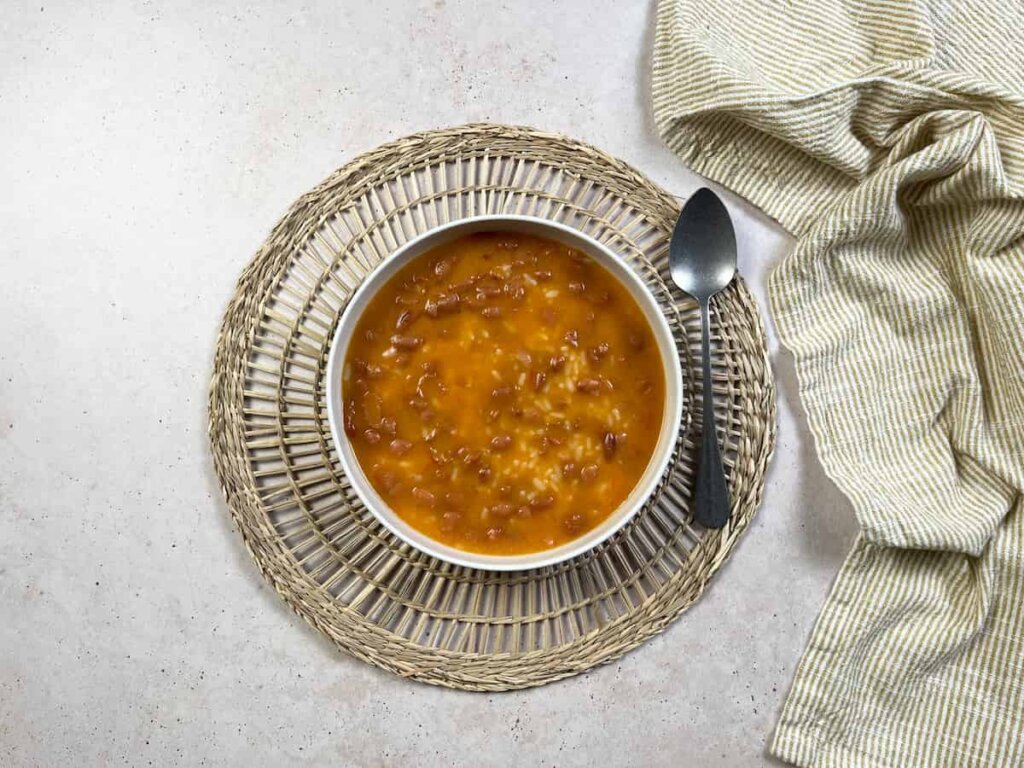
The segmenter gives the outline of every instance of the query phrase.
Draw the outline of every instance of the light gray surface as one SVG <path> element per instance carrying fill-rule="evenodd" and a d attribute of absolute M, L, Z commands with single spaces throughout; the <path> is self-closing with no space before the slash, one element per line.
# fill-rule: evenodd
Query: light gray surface
<path fill-rule="evenodd" d="M 287 760 L 336 765 L 741 766 L 771 764 L 764 747 L 818 609 L 853 535 L 852 511 L 819 469 L 798 401 L 791 360 L 771 344 L 780 393 L 779 441 L 763 508 L 729 563 L 697 606 L 665 633 L 617 663 L 542 689 L 493 696 L 443 691 L 404 681 L 336 653 L 288 610 L 259 577 L 228 520 L 207 456 L 205 398 L 216 328 L 236 277 L 279 215 L 297 196 L 360 151 L 409 132 L 479 119 L 521 123 L 575 135 L 625 159 L 681 196 L 700 184 L 656 139 L 646 98 L 653 9 L 638 2 L 314 2 L 295 6 L 251 4 L 63 3 L 6 3 L 0 18 L 0 302 L 0 765 L 278 765 Z M 741 270 L 764 303 L 765 276 L 790 244 L 785 234 L 729 197 L 738 225 Z"/>

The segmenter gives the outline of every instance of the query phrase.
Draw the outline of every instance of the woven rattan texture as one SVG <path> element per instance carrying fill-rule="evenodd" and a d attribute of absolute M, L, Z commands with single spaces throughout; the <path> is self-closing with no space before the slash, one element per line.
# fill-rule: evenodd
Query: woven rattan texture
<path fill-rule="evenodd" d="M 350 162 L 294 204 L 242 274 L 219 333 L 210 394 L 210 437 L 215 465 L 233 517 L 259 570 L 293 609 L 345 652 L 398 674 L 435 684 L 478 691 L 530 687 L 572 675 L 617 657 L 664 628 L 699 596 L 749 523 L 759 503 L 775 436 L 775 399 L 762 322 L 751 295 L 739 277 L 714 303 L 712 317 L 717 425 L 724 444 L 733 509 L 731 525 L 721 531 L 705 531 L 692 522 L 688 511 L 699 422 L 688 414 L 700 386 L 696 370 L 700 326 L 696 306 L 665 284 L 668 239 L 681 203 L 632 168 L 586 144 L 522 127 L 474 125 L 413 135 L 381 147 Z M 374 266 L 405 242 L 439 224 L 469 216 L 498 213 L 532 214 L 574 226 L 624 255 L 654 291 L 676 335 L 689 395 L 674 463 L 655 495 L 633 522 L 603 547 L 562 565 L 528 572 L 497 574 L 451 566 L 420 554 L 390 535 L 358 501 L 339 466 L 329 430 L 323 385 L 329 341 L 348 296 Z"/>

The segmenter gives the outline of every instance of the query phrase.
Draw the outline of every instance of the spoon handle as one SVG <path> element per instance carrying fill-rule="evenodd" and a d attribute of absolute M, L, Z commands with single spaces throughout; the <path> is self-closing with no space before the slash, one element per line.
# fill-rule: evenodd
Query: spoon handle
<path fill-rule="evenodd" d="M 695 486 L 694 511 L 696 520 L 706 528 L 723 528 L 730 518 L 730 500 L 715 426 L 711 368 L 709 300 L 705 298 L 700 301 L 701 314 L 703 385 L 703 433 Z"/>

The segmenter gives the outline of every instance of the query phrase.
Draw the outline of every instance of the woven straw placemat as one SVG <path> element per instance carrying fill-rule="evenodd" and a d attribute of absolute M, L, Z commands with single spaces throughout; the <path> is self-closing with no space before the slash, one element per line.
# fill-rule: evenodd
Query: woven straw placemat
<path fill-rule="evenodd" d="M 692 522 L 688 509 L 700 423 L 688 413 L 699 390 L 699 316 L 696 305 L 666 285 L 668 242 L 681 202 L 625 164 L 588 145 L 556 135 L 510 126 L 471 125 L 410 136 L 373 150 L 343 167 L 293 205 L 241 276 L 218 338 L 210 396 L 210 437 L 215 465 L 234 519 L 259 570 L 294 610 L 346 652 L 403 676 L 459 689 L 499 690 L 540 685 L 614 659 L 661 630 L 697 598 L 747 526 L 758 506 L 775 435 L 775 397 L 762 322 L 753 298 L 739 277 L 714 303 L 712 319 L 716 419 L 725 450 L 733 515 L 728 528 L 709 532 Z M 526 572 L 501 574 L 456 567 L 431 559 L 397 540 L 359 503 L 338 463 L 327 420 L 323 383 L 329 342 L 345 302 L 368 271 L 406 241 L 439 224 L 468 216 L 499 213 L 534 214 L 576 227 L 627 257 L 659 298 L 678 341 L 688 396 L 676 459 L 656 494 L 632 523 L 602 547 L 562 565 Z"/>

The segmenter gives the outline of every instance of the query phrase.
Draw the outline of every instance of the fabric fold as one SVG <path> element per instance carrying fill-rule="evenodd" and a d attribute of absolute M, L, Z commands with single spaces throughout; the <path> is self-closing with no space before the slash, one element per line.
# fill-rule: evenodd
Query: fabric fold
<path fill-rule="evenodd" d="M 813 4 L 664 0 L 659 3 L 652 85 L 656 123 L 666 142 L 693 168 L 754 202 L 799 237 L 770 280 L 772 313 L 780 338 L 795 356 L 802 400 L 824 469 L 853 503 L 862 531 L 818 620 L 781 718 L 772 751 L 799 765 L 1007 766 L 1024 764 L 1024 324 L 1024 47 L 1020 32 L 1023 11 L 993 3 L 830 0 Z"/>

